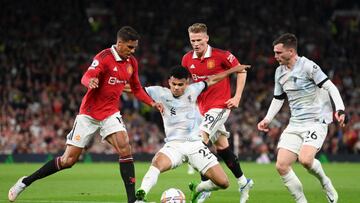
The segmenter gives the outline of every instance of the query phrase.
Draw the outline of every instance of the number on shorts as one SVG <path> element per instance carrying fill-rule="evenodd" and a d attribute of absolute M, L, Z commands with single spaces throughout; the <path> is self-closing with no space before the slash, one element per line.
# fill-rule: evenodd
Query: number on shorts
<path fill-rule="evenodd" d="M 212 153 L 209 151 L 207 147 L 203 147 L 205 148 L 199 150 L 198 152 L 203 155 L 204 158 L 206 158 L 210 159 L 212 157 Z"/>
<path fill-rule="evenodd" d="M 317 138 L 316 131 L 313 131 L 312 134 L 310 130 L 308 133 L 307 139 L 308 137 L 309 139 L 309 137 L 314 140 L 318 139 Z"/>
<path fill-rule="evenodd" d="M 121 118 L 117 117 L 115 118 L 120 122 L 118 123 L 122 124 Z"/>
<path fill-rule="evenodd" d="M 205 122 L 209 121 L 208 122 L 208 124 L 212 124 L 210 123 L 214 122 L 214 117 L 208 114 L 205 114 Z"/>

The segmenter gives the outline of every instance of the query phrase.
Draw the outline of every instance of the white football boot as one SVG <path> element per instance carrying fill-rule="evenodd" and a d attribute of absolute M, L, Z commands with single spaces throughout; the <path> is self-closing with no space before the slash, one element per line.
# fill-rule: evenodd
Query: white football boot
<path fill-rule="evenodd" d="M 26 185 L 21 181 L 27 176 L 24 176 L 19 179 L 18 180 L 10 189 L 8 193 L 8 198 L 10 202 L 14 202 L 16 199 L 20 194 L 26 187 Z"/>
<path fill-rule="evenodd" d="M 333 185 L 332 184 L 331 180 L 329 178 L 327 183 L 323 185 L 323 189 L 326 195 L 328 202 L 329 203 L 337 203 L 338 199 L 338 194 Z"/>
<path fill-rule="evenodd" d="M 251 188 L 252 188 L 254 184 L 253 180 L 248 178 L 247 181 L 247 182 L 244 186 L 240 186 L 239 191 L 241 195 L 240 198 L 240 203 L 246 203 L 247 199 L 248 201 L 249 196 L 249 192 Z"/>
<path fill-rule="evenodd" d="M 210 197 L 211 193 L 210 191 L 203 191 L 199 196 L 197 200 L 197 203 L 204 203 L 206 199 L 208 199 Z"/>

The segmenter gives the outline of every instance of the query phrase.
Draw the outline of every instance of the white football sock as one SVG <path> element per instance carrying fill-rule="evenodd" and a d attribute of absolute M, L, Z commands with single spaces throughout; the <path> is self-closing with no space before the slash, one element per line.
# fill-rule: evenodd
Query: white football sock
<path fill-rule="evenodd" d="M 205 191 L 211 191 L 218 190 L 219 188 L 219 186 L 218 186 L 210 180 L 206 180 L 208 181 L 203 181 L 200 183 L 199 184 L 196 188 L 197 193 L 198 192 Z"/>
<path fill-rule="evenodd" d="M 281 176 L 282 180 L 289 191 L 294 198 L 297 203 L 307 203 L 307 201 L 304 194 L 302 185 L 300 181 L 292 169 L 290 169 L 290 171 L 286 174 L 287 175 Z"/>
<path fill-rule="evenodd" d="M 160 173 L 159 169 L 151 165 L 149 168 L 149 169 L 145 175 L 142 181 L 141 186 L 140 188 L 144 190 L 146 193 L 147 194 L 153 186 L 157 183 L 158 177 Z"/>
<path fill-rule="evenodd" d="M 238 183 L 242 188 L 242 186 L 246 185 L 247 181 L 247 179 L 244 174 L 242 176 L 238 178 Z"/>
<path fill-rule="evenodd" d="M 313 175 L 320 181 L 322 185 L 324 185 L 328 183 L 329 179 L 326 175 L 319 160 L 316 159 L 315 158 L 311 167 L 308 171 L 309 173 Z"/>

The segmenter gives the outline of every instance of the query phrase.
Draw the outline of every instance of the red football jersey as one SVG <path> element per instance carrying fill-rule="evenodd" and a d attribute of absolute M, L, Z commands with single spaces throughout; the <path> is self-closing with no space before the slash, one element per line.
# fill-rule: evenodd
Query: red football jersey
<path fill-rule="evenodd" d="M 205 54 L 203 59 L 197 57 L 194 51 L 190 51 L 183 56 L 182 62 L 182 66 L 188 69 L 192 76 L 193 82 L 198 82 L 207 79 L 207 77 L 224 71 L 224 70 L 232 68 L 240 64 L 236 57 L 228 51 L 226 51 L 208 46 Z M 197 100 L 200 112 L 203 116 L 209 109 L 216 108 L 227 108 L 225 102 L 231 98 L 230 80 L 229 76 L 221 81 L 211 86 L 205 91 L 201 93 Z"/>
<path fill-rule="evenodd" d="M 86 114 L 98 120 L 102 120 L 119 111 L 120 96 L 124 88 L 125 84 L 130 83 L 132 91 L 139 100 L 150 105 L 153 100 L 151 99 L 143 89 L 139 80 L 138 71 L 138 64 L 136 59 L 132 56 L 127 59 L 122 59 L 116 51 L 114 46 L 111 47 L 102 51 L 95 56 L 91 65 L 82 77 L 81 83 L 87 87 L 89 83 L 89 79 L 95 77 L 99 79 L 99 87 L 94 89 L 89 89 L 83 99 L 80 108 L 80 114 Z"/>

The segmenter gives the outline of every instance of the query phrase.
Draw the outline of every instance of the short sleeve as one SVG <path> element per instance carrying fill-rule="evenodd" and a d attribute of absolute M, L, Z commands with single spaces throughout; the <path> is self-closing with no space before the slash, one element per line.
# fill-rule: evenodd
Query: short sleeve
<path fill-rule="evenodd" d="M 328 78 L 327 76 L 321 69 L 317 64 L 310 60 L 306 62 L 304 68 L 306 72 L 310 79 L 312 79 L 315 83 L 317 85 L 319 84 Z"/>
<path fill-rule="evenodd" d="M 204 89 L 206 86 L 205 81 L 200 81 L 202 82 L 197 82 L 190 85 L 189 85 L 188 89 L 189 89 L 190 92 L 191 90 L 191 95 L 197 98 Z"/>
<path fill-rule="evenodd" d="M 145 90 L 153 100 L 157 102 L 162 102 L 160 101 L 161 93 L 163 91 L 163 87 L 157 86 L 148 86 L 150 87 L 145 87 Z"/>
<path fill-rule="evenodd" d="M 91 77 L 98 77 L 99 73 L 100 75 L 102 71 L 103 72 L 105 65 L 105 61 L 98 55 L 94 57 L 92 62 L 87 71 L 90 72 Z"/>
<path fill-rule="evenodd" d="M 234 67 L 240 64 L 238 60 L 231 52 L 227 51 L 226 50 L 224 55 L 223 62 L 223 63 L 227 69 L 233 68 Z"/>

